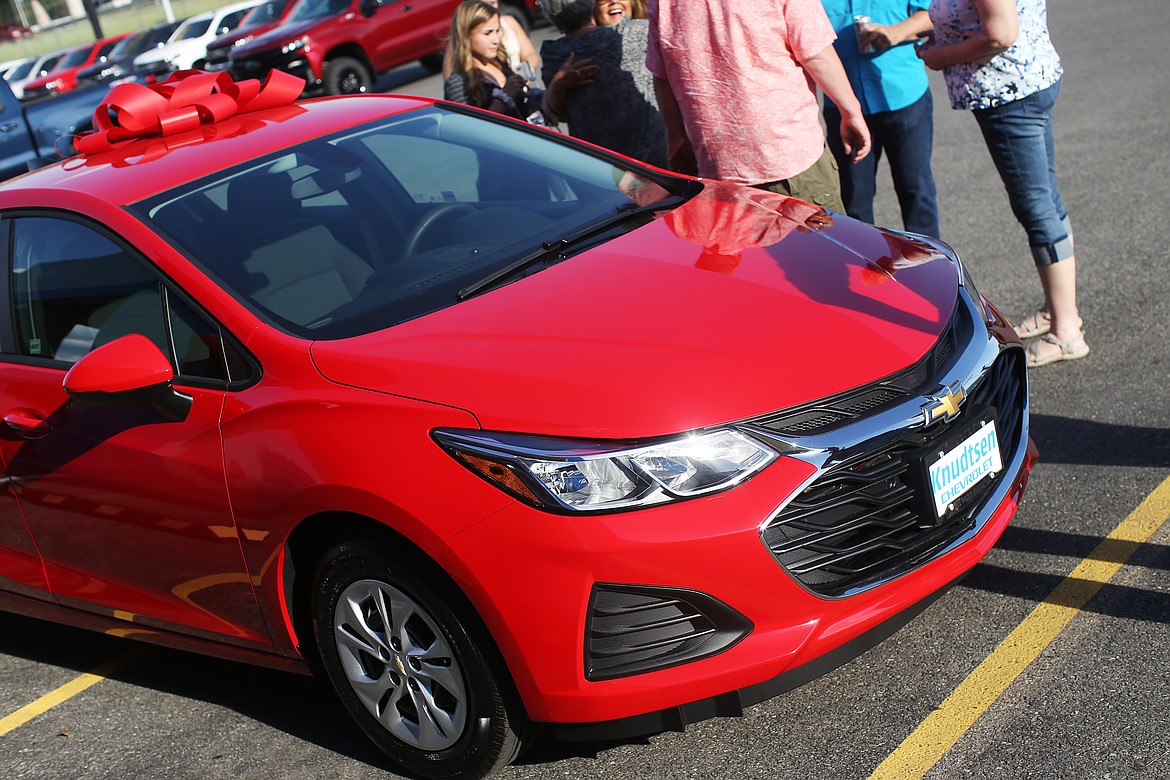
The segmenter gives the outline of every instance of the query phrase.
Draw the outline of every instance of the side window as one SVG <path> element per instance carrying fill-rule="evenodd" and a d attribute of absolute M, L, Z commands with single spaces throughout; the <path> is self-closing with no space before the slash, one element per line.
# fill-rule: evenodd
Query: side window
<path fill-rule="evenodd" d="M 251 8 L 234 12 L 224 17 L 221 23 L 217 29 L 217 34 L 223 34 L 236 28 Z"/>
<path fill-rule="evenodd" d="M 17 352 L 22 355 L 73 362 L 94 348 L 133 331 L 145 334 L 168 353 L 159 282 L 147 269 L 104 236 L 79 223 L 53 218 L 27 217 L 13 221 L 13 272 L 11 281 L 16 318 Z"/>
<path fill-rule="evenodd" d="M 179 374 L 221 380 L 228 379 L 223 340 L 218 329 L 176 296 L 167 295 L 163 285 L 143 263 L 101 233 L 79 222 L 49 217 L 24 217 L 13 220 L 13 257 L 11 281 L 18 355 L 73 363 L 93 349 L 132 333 L 144 334 L 175 362 Z"/>

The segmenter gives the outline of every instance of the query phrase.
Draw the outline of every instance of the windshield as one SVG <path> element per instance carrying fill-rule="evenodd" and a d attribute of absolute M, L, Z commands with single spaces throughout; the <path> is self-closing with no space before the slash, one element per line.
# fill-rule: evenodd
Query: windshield
<path fill-rule="evenodd" d="M 205 18 L 197 20 L 190 20 L 177 31 L 172 41 L 185 40 L 202 36 L 207 32 L 211 24 L 211 18 Z"/>
<path fill-rule="evenodd" d="M 127 55 L 141 52 L 147 46 L 152 30 L 147 29 L 138 32 L 128 36 L 117 43 L 109 54 L 110 58 L 119 58 Z"/>
<path fill-rule="evenodd" d="M 276 21 L 287 6 L 291 0 L 269 0 L 253 8 L 242 20 L 240 27 L 250 26 L 260 24 Z"/>
<path fill-rule="evenodd" d="M 36 73 L 42 75 L 46 75 L 53 70 L 64 55 L 64 53 L 59 53 L 46 58 L 40 61 L 40 66 Z"/>
<path fill-rule="evenodd" d="M 27 61 L 19 65 L 4 75 L 7 81 L 18 81 L 29 75 L 37 61 L 35 58 Z"/>
<path fill-rule="evenodd" d="M 295 147 L 155 197 L 133 207 L 239 299 L 291 333 L 310 339 L 345 338 L 378 330 L 455 304 L 471 289 L 494 287 L 537 272 L 585 247 L 635 228 L 657 217 L 655 204 L 670 209 L 696 186 L 688 181 L 653 175 L 599 153 L 583 151 L 541 131 L 533 132 L 436 107 L 401 114 Z"/>
<path fill-rule="evenodd" d="M 338 14 L 346 10 L 350 4 L 350 0 L 300 0 L 287 19 L 289 23 L 330 16 Z"/>
<path fill-rule="evenodd" d="M 85 63 L 93 47 L 86 47 L 68 52 L 57 64 L 55 69 L 60 69 L 78 66 Z"/>

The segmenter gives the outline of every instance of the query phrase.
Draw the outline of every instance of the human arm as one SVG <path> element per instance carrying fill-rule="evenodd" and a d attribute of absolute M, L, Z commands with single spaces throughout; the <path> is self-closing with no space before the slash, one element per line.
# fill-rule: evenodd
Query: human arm
<path fill-rule="evenodd" d="M 654 76 L 654 90 L 660 113 L 662 117 L 666 133 L 668 163 L 671 170 L 690 175 L 698 175 L 696 156 L 685 127 L 682 113 L 668 80 Z"/>
<path fill-rule="evenodd" d="M 462 74 L 457 74 L 453 73 L 448 75 L 444 82 L 444 99 L 449 101 L 466 104 L 470 104 L 467 87 L 467 81 Z"/>
<path fill-rule="evenodd" d="M 984 63 L 1011 47 L 1017 39 L 1019 34 L 1017 10 L 1015 0 L 972 0 L 981 21 L 981 28 L 970 37 L 952 44 L 941 44 L 929 43 L 919 48 L 918 54 L 926 66 L 933 70 L 940 70 L 950 65 L 966 62 Z"/>
<path fill-rule="evenodd" d="M 844 69 L 834 47 L 830 44 L 815 55 L 804 60 L 801 65 L 821 90 L 838 108 L 842 117 L 840 131 L 845 150 L 850 155 L 854 164 L 868 156 L 872 145 L 870 133 L 863 116 L 860 104 L 851 87 Z"/>
<path fill-rule="evenodd" d="M 534 75 L 540 72 L 540 58 L 531 39 L 516 19 L 507 14 L 501 14 L 501 23 L 510 27 L 515 35 L 519 45 L 519 59 L 530 66 Z"/>
<path fill-rule="evenodd" d="M 880 51 L 909 41 L 913 41 L 932 30 L 933 26 L 927 11 L 921 10 L 911 15 L 906 19 L 896 24 L 888 25 L 871 24 L 857 35 L 862 48 L 872 46 L 875 51 Z"/>
<path fill-rule="evenodd" d="M 568 91 L 580 85 L 593 83 L 593 79 L 596 74 L 596 65 L 589 59 L 575 60 L 575 53 L 571 52 L 565 62 L 547 83 L 542 100 L 542 109 L 546 116 L 558 122 L 566 121 L 567 117 L 565 102 Z"/>

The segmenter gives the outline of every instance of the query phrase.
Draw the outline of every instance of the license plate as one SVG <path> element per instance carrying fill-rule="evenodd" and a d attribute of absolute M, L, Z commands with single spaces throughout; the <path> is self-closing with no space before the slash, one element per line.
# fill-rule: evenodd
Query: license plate
<path fill-rule="evenodd" d="M 928 467 L 928 479 L 936 517 L 942 518 L 959 499 L 983 480 L 999 472 L 1003 468 L 997 429 L 994 417 L 984 418 L 976 429 L 958 443 L 939 453 L 937 457 Z"/>

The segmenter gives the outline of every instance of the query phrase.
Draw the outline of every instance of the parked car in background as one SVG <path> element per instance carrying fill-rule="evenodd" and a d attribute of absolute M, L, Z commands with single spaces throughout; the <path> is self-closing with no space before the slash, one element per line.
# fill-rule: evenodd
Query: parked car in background
<path fill-rule="evenodd" d="M 109 54 L 104 61 L 79 70 L 77 74 L 78 83 L 108 83 L 134 74 L 133 60 L 140 54 L 160 47 L 166 43 L 182 23 L 183 19 L 170 22 L 163 22 L 153 26 L 130 34 L 119 42 Z"/>
<path fill-rule="evenodd" d="M 35 33 L 30 27 L 13 22 L 4 22 L 0 24 L 0 40 L 13 40 L 30 37 Z"/>
<path fill-rule="evenodd" d="M 371 91 L 378 76 L 388 70 L 416 59 L 435 71 L 442 65 L 442 52 L 452 16 L 461 0 L 300 0 L 282 25 L 231 51 L 229 69 L 235 78 L 262 78 L 273 69 L 285 71 L 306 79 L 306 93 L 323 92 L 328 95 L 355 94 Z"/>
<path fill-rule="evenodd" d="M 190 17 L 176 31 L 166 44 L 137 56 L 134 61 L 135 71 L 147 81 L 160 80 L 173 71 L 202 67 L 207 45 L 218 37 L 236 28 L 251 9 L 258 4 L 258 0 L 247 0 Z"/>
<path fill-rule="evenodd" d="M 4 80 L 10 82 L 28 77 L 31 73 L 35 65 L 40 58 L 40 55 L 20 59 L 12 63 L 5 71 L 3 76 Z"/>
<path fill-rule="evenodd" d="M 0 114 L 3 118 L 0 128 L 0 181 L 25 172 L 30 168 L 57 161 L 74 153 L 72 142 L 77 133 L 91 129 L 94 111 L 109 92 L 104 86 L 93 87 L 82 86 L 51 100 L 32 101 L 25 103 L 16 98 L 6 81 L 0 81 Z"/>
<path fill-rule="evenodd" d="M 0 64 L 0 77 L 7 79 L 9 73 L 26 64 L 30 65 L 36 59 L 33 57 L 25 57 L 6 61 Z"/>
<path fill-rule="evenodd" d="M 45 76 L 55 67 L 59 60 L 73 49 L 62 49 L 41 55 L 34 60 L 31 65 L 19 67 L 5 77 L 13 94 L 19 99 L 23 99 L 25 86 L 29 83 Z"/>
<path fill-rule="evenodd" d="M 280 25 L 287 17 L 293 8 L 296 0 L 265 0 L 250 11 L 235 30 L 217 38 L 208 45 L 204 62 L 203 69 L 214 72 L 226 70 L 228 66 L 228 58 L 231 50 Z"/>
<path fill-rule="evenodd" d="M 300 672 L 321 671 L 358 727 L 411 777 L 478 778 L 506 764 L 535 733 L 582 739 L 623 739 L 734 713 L 823 673 L 888 636 L 985 557 L 1017 511 L 1033 461 L 1024 348 L 1009 322 L 980 294 L 956 253 L 940 241 L 875 227 L 776 193 L 654 169 L 560 134 L 461 105 L 406 96 L 374 95 L 275 104 L 161 138 L 151 133 L 94 146 L 87 154 L 1 184 L 0 457 L 0 608 L 153 643 Z M 865 685 L 897 686 L 898 669 L 884 669 Z M 191 74 L 208 87 L 224 74 Z"/>
<path fill-rule="evenodd" d="M 78 74 L 80 70 L 96 63 L 100 64 L 105 63 L 110 53 L 127 34 L 122 34 L 104 38 L 71 51 L 59 60 L 53 70 L 44 76 L 25 85 L 23 99 L 31 100 L 69 91 L 77 85 Z"/>

